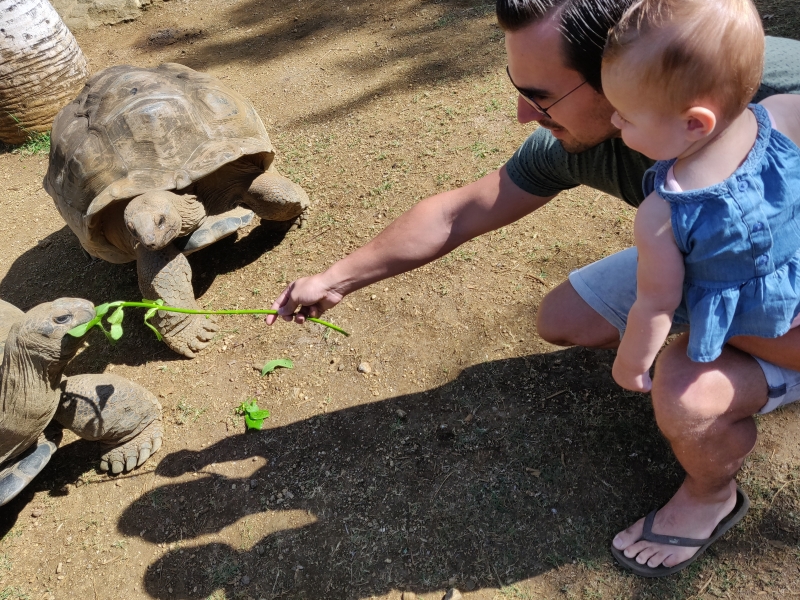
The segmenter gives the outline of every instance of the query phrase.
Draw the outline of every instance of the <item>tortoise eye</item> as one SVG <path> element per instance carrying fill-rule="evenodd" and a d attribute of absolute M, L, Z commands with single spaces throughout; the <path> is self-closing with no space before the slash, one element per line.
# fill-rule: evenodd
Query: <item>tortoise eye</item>
<path fill-rule="evenodd" d="M 59 315 L 55 317 L 54 318 L 55 323 L 60 324 L 64 324 L 70 321 L 71 316 L 69 314 L 65 314 L 63 315 Z"/>
<path fill-rule="evenodd" d="M 162 214 L 159 218 L 157 225 L 159 228 L 163 228 L 165 223 L 165 218 Z"/>

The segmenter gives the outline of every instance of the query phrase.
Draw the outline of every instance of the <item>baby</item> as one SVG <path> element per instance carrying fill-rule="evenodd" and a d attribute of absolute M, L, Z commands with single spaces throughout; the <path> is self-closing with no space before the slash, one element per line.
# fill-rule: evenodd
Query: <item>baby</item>
<path fill-rule="evenodd" d="M 765 37 L 758 14 L 751 0 L 643 0 L 634 4 L 610 33 L 603 59 L 602 82 L 605 95 L 616 110 L 612 118 L 626 145 L 657 161 L 644 177 L 645 198 L 635 217 L 634 232 L 638 252 L 637 297 L 630 311 L 613 369 L 614 378 L 624 388 L 645 392 L 651 389 L 649 370 L 672 325 L 673 318 L 689 323 L 688 357 L 697 362 L 715 361 L 729 337 L 740 335 L 778 337 L 793 327 L 800 308 L 800 148 L 800 96 L 772 96 L 758 105 L 748 105 L 761 81 Z"/>

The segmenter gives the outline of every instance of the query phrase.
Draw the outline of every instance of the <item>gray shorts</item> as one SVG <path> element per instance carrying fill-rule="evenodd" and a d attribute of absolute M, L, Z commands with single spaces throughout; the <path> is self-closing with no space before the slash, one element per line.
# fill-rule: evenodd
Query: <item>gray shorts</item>
<path fill-rule="evenodd" d="M 569 276 L 570 283 L 583 300 L 620 331 L 620 337 L 625 330 L 628 313 L 636 298 L 636 281 L 637 253 L 636 248 L 629 248 L 574 271 Z M 768 385 L 768 400 L 758 414 L 768 413 L 783 405 L 800 399 L 800 372 L 783 368 L 753 356 L 762 369 Z M 688 330 L 688 320 L 685 308 L 682 304 L 674 315 L 672 333 L 680 333 Z"/>

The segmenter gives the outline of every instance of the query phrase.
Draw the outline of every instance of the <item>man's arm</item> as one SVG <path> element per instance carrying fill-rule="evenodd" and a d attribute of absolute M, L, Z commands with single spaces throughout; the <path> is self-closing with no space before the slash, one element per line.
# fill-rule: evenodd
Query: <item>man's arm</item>
<path fill-rule="evenodd" d="M 345 295 L 376 282 L 416 268 L 443 256 L 468 240 L 516 221 L 547 203 L 553 197 L 541 197 L 525 192 L 511 181 L 504 166 L 469 185 L 425 199 L 400 216 L 373 240 L 334 264 L 323 273 L 295 280 L 285 289 L 272 305 L 286 321 L 294 318 L 301 323 L 306 316 L 317 316 L 339 303 Z M 273 324 L 277 317 L 270 315 L 267 319 L 268 324 Z M 295 315 L 298 305 L 303 308 Z"/>

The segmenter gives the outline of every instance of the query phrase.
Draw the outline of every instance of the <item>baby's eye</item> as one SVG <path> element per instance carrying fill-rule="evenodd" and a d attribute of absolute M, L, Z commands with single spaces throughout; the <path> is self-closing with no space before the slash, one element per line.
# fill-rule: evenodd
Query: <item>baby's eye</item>
<path fill-rule="evenodd" d="M 616 115 L 619 120 L 625 123 L 629 123 L 629 121 L 622 116 L 619 112 L 616 112 Z"/>

